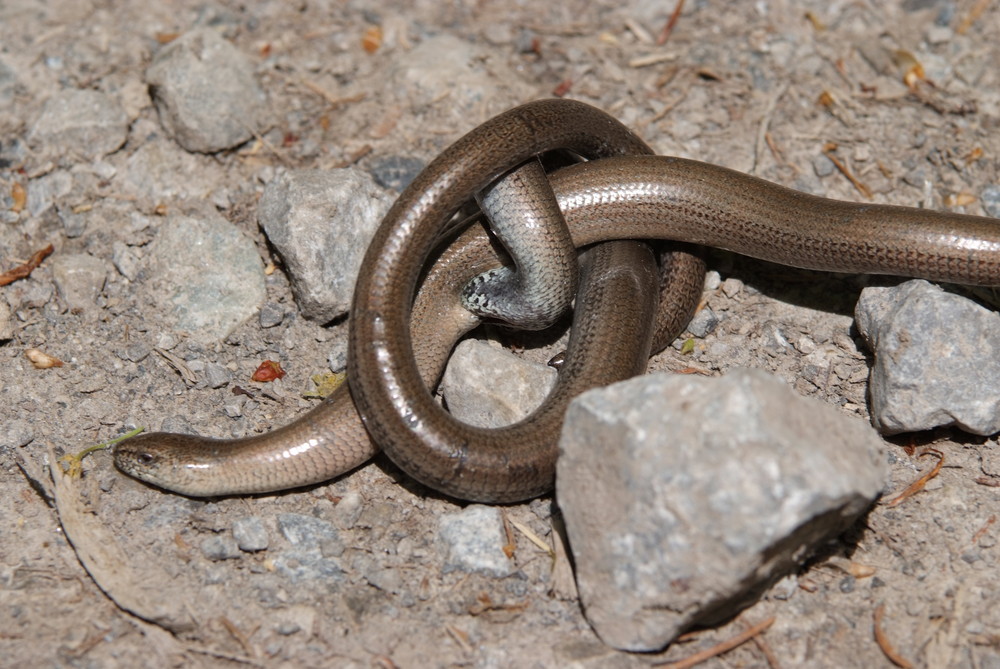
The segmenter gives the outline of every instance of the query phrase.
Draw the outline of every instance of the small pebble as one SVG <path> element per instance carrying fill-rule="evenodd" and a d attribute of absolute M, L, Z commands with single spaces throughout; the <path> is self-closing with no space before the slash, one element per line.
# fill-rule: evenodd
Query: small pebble
<path fill-rule="evenodd" d="M 720 321 L 719 317 L 710 307 L 705 307 L 696 313 L 688 325 L 686 330 L 696 337 L 703 338 L 715 330 Z"/>
<path fill-rule="evenodd" d="M 260 518 L 255 516 L 249 516 L 233 521 L 232 528 L 233 536 L 240 550 L 247 552 L 255 552 L 267 549 L 269 545 L 269 536 Z"/>
<path fill-rule="evenodd" d="M 741 292 L 744 286 L 743 282 L 741 280 L 733 278 L 726 278 L 721 285 L 721 290 L 727 297 L 732 298 Z"/>
<path fill-rule="evenodd" d="M 986 215 L 996 218 L 1000 218 L 1000 185 L 989 185 L 983 189 L 981 196 L 981 201 L 985 211 Z"/>
<path fill-rule="evenodd" d="M 333 511 L 333 518 L 337 526 L 343 529 L 351 529 L 357 522 L 363 509 L 363 498 L 357 491 L 352 491 L 343 495 Z"/>
<path fill-rule="evenodd" d="M 262 328 L 270 328 L 281 324 L 284 319 L 284 309 L 279 303 L 268 301 L 261 308 L 259 315 L 259 322 Z"/>
<path fill-rule="evenodd" d="M 816 175 L 821 178 L 831 175 L 836 169 L 832 161 L 825 155 L 817 155 L 812 161 L 813 169 Z"/>
<path fill-rule="evenodd" d="M 5 300 L 0 299 L 0 341 L 12 339 L 14 335 L 13 326 L 13 316 L 9 307 Z"/>
<path fill-rule="evenodd" d="M 228 384 L 232 379 L 232 374 L 226 367 L 214 362 L 209 362 L 205 365 L 204 378 L 207 386 L 211 388 L 220 388 Z"/>
<path fill-rule="evenodd" d="M 506 541 L 499 509 L 496 507 L 474 504 L 459 512 L 442 516 L 439 522 L 439 535 L 448 551 L 444 567 L 444 573 L 456 570 L 501 578 L 509 575 L 514 572 L 514 565 L 504 553 L 502 548 Z"/>
<path fill-rule="evenodd" d="M 206 558 L 212 561 L 218 561 L 238 558 L 240 555 L 240 550 L 235 540 L 231 537 L 224 535 L 214 535 L 203 540 L 200 544 L 201 551 Z"/>
<path fill-rule="evenodd" d="M 107 270 L 104 261 L 87 254 L 58 254 L 51 263 L 53 278 L 61 295 L 71 309 L 82 311 L 95 308 L 97 298 L 104 286 L 107 278 Z"/>
<path fill-rule="evenodd" d="M 416 158 L 401 156 L 383 156 L 373 160 L 370 166 L 373 177 L 380 186 L 400 192 L 413 181 L 426 164 L 422 161 Z"/>

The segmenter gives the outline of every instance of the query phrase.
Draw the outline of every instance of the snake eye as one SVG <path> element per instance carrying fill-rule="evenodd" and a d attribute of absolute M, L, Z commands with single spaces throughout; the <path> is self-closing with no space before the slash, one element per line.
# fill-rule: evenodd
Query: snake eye
<path fill-rule="evenodd" d="M 155 457 L 152 453 L 148 452 L 141 452 L 136 455 L 136 459 L 139 464 L 146 466 L 152 465 L 155 461 Z"/>

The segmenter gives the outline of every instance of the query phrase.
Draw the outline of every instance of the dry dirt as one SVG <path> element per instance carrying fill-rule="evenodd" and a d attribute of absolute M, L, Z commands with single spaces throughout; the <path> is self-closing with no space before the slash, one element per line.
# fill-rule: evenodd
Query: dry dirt
<path fill-rule="evenodd" d="M 934 464 L 909 447 L 930 444 L 944 454 L 944 467 L 923 491 L 893 509 L 880 503 L 839 544 L 726 623 L 653 655 L 628 655 L 603 646 L 573 600 L 552 596 L 552 561 L 515 530 L 516 575 L 501 580 L 442 570 L 436 518 L 460 507 L 409 482 L 383 458 L 327 485 L 272 496 L 196 501 L 154 490 L 115 473 L 106 452 L 89 458 L 83 479 L 54 487 L 47 473 L 48 451 L 70 452 L 114 436 L 131 424 L 152 426 L 181 417 L 203 434 L 254 433 L 284 422 L 310 405 L 297 395 L 345 335 L 343 324 L 325 327 L 294 317 L 266 331 L 252 318 L 222 345 L 180 348 L 180 355 L 232 366 L 243 386 L 260 360 L 277 356 L 290 372 L 281 394 L 264 395 L 240 418 L 224 414 L 232 389 L 189 389 L 171 366 L 154 353 L 138 364 L 119 354 L 130 340 L 156 345 L 166 326 L 141 296 L 142 287 L 111 271 L 97 312 L 74 313 L 51 291 L 51 273 L 45 264 L 30 278 L 0 289 L 16 314 L 14 339 L 0 343 L 0 421 L 6 446 L 0 455 L 0 665 L 13 667 L 314 666 L 636 667 L 679 660 L 774 616 L 767 633 L 704 666 L 893 666 L 876 639 L 876 625 L 904 660 L 927 667 L 1000 667 L 1000 597 L 996 567 L 998 443 L 949 431 L 893 441 L 893 495 Z M 865 197 L 822 157 L 828 147 L 879 201 L 980 213 L 982 188 L 1000 182 L 1000 50 L 994 36 L 1000 7 L 976 0 L 728 3 L 690 0 L 664 46 L 655 44 L 674 2 L 530 2 L 135 2 L 0 0 L 0 57 L 19 78 L 10 106 L 0 109 L 0 146 L 26 137 L 45 99 L 63 88 L 94 88 L 122 96 L 132 124 L 127 145 L 107 159 L 117 176 L 58 202 L 72 208 L 108 201 L 153 216 L 178 203 L 122 196 L 128 160 L 148 142 L 164 141 L 143 83 L 143 71 L 162 42 L 197 25 L 215 26 L 255 62 L 273 114 L 263 141 L 207 157 L 167 146 L 159 178 L 222 206 L 222 214 L 255 239 L 263 262 L 276 260 L 256 225 L 256 200 L 264 180 L 278 166 L 327 168 L 397 155 L 430 160 L 441 148 L 496 112 L 528 99 L 563 93 L 606 109 L 637 130 L 659 152 L 714 162 L 801 189 L 845 199 Z M 772 370 L 799 389 L 864 417 L 866 356 L 859 351 L 849 315 L 863 280 L 783 269 L 718 252 L 711 264 L 727 281 L 708 300 L 724 321 L 688 357 L 670 349 L 653 362 L 660 369 L 694 367 L 714 373 L 743 364 Z M 416 45 L 444 34 L 472 43 L 477 84 L 463 81 L 432 94 L 406 87 L 398 75 Z M 54 209 L 36 219 L 5 223 L 0 235 L 21 260 L 51 241 L 57 254 L 86 252 L 108 261 L 122 230 L 96 220 L 79 238 L 68 238 Z M 343 529 L 321 547 L 328 578 L 296 577 L 295 553 L 276 529 L 280 514 L 313 516 Z M 227 536 L 234 518 L 259 516 L 271 536 L 268 550 L 212 563 L 200 548 L 206 539 Z M 50 165 L 32 153 L 4 171 L 4 194 L 54 171 L 78 168 L 67 156 Z M 547 541 L 552 530 L 550 498 L 502 510 Z M 63 368 L 36 370 L 23 356 L 33 346 L 67 361 Z M 268 299 L 295 309 L 281 268 L 268 280 Z M 344 499 L 361 500 L 358 521 L 345 523 Z M 144 621 L 118 604 L 160 621 Z M 19 260 L 4 256 L 0 271 Z"/>

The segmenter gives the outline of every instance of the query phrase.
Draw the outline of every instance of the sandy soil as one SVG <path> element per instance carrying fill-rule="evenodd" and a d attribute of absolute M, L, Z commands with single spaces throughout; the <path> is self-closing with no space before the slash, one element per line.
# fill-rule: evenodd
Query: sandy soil
<path fill-rule="evenodd" d="M 0 289 L 14 314 L 14 337 L 0 346 L 0 666 L 123 666 L 635 667 L 682 659 L 774 616 L 767 633 L 704 666 L 893 666 L 874 631 L 915 667 L 1000 667 L 1000 597 L 995 566 L 1000 466 L 997 442 L 948 431 L 893 441 L 893 490 L 900 491 L 934 463 L 912 449 L 931 443 L 944 454 L 945 466 L 920 494 L 893 508 L 881 503 L 837 545 L 728 622 L 649 657 L 615 652 L 598 641 L 573 598 L 554 596 L 552 560 L 521 533 L 513 531 L 516 575 L 500 579 L 443 570 L 436 519 L 461 507 L 413 484 L 383 459 L 321 487 L 270 496 L 197 501 L 163 493 L 118 475 L 103 452 L 88 459 L 84 478 L 54 485 L 46 470 L 50 449 L 66 453 L 114 436 L 133 423 L 154 427 L 181 418 L 203 434 L 254 433 L 284 422 L 310 405 L 297 395 L 345 337 L 343 324 L 326 327 L 293 317 L 266 331 L 253 318 L 222 344 L 201 347 L 183 341 L 173 353 L 230 367 L 244 386 L 261 359 L 278 356 L 290 373 L 282 388 L 234 419 L 223 411 L 232 389 L 190 389 L 161 356 L 130 360 L 128 342 L 157 346 L 167 329 L 143 287 L 111 270 L 96 310 L 68 310 L 45 263 L 30 278 Z M 664 46 L 655 43 L 675 3 L 586 1 L 437 3 L 341 2 L 167 3 L 0 0 L 0 58 L 17 76 L 0 109 L 0 156 L 26 138 L 45 100 L 63 88 L 93 88 L 121 96 L 130 120 L 129 142 L 105 161 L 115 168 L 109 180 L 80 178 L 46 212 L 3 219 L 1 271 L 51 242 L 59 253 L 87 253 L 110 262 L 114 242 L 136 242 L 116 221 L 134 211 L 154 218 L 186 196 L 206 199 L 255 240 L 263 263 L 276 260 L 256 224 L 256 201 L 265 180 L 280 166 L 329 168 L 399 155 L 427 160 L 467 129 L 519 101 L 562 93 L 603 107 L 636 129 L 657 151 L 715 162 L 803 190 L 846 199 L 865 198 L 824 156 L 827 146 L 877 201 L 981 213 L 982 188 L 999 183 L 1000 51 L 993 36 L 1000 9 L 977 1 L 688 3 Z M 711 266 L 727 280 L 708 302 L 724 319 L 690 357 L 670 350 L 653 361 L 660 370 L 697 366 L 713 373 L 744 364 L 770 369 L 802 391 L 864 417 L 866 360 L 851 328 L 850 310 L 864 280 L 782 269 L 717 252 Z M 197 25 L 214 26 L 254 60 L 273 115 L 262 139 L 217 155 L 190 154 L 164 139 L 142 77 L 160 44 Z M 411 81 L 400 74 L 419 45 L 442 35 L 463 40 L 473 56 L 461 82 Z M 88 160 L 27 153 L 0 173 L 4 207 L 14 209 L 16 189 L 58 173 L 87 174 Z M 268 549 L 213 562 L 205 543 L 229 537 L 234 520 L 258 517 L 271 539 Z M 158 187 L 179 196 L 160 200 L 128 185 L 130 159 L 156 145 Z M 278 529 L 290 514 L 319 519 L 335 530 L 307 550 L 290 544 Z M 502 510 L 544 539 L 553 532 L 550 498 Z M 118 212 L 91 220 L 83 236 L 68 237 L 58 212 L 87 205 Z M 267 281 L 268 300 L 295 309 L 281 266 Z M 32 346 L 67 361 L 62 368 L 36 370 L 23 355 Z"/>

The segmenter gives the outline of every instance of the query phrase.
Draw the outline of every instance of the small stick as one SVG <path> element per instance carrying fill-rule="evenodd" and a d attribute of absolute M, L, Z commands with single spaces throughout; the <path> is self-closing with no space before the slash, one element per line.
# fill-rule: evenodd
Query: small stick
<path fill-rule="evenodd" d="M 764 632 L 775 622 L 776 617 L 772 617 L 750 628 L 728 640 L 720 643 L 708 649 L 694 654 L 683 660 L 672 663 L 659 663 L 652 666 L 665 666 L 669 669 L 688 669 L 704 661 L 733 649 Z"/>
<path fill-rule="evenodd" d="M 913 665 L 907 660 L 899 655 L 884 633 L 881 627 L 881 623 L 884 612 L 884 604 L 881 604 L 875 609 L 873 617 L 874 631 L 875 638 L 880 648 L 891 662 L 902 669 L 912 669 Z"/>
<path fill-rule="evenodd" d="M 658 37 L 656 43 L 658 45 L 662 45 L 666 42 L 679 19 L 682 10 L 684 5 L 684 0 L 678 0 L 678 1 L 670 17 Z"/>
<path fill-rule="evenodd" d="M 930 471 L 919 478 L 911 484 L 901 493 L 885 504 L 890 508 L 898 505 L 917 492 L 923 489 L 927 482 L 939 474 L 944 462 L 944 454 L 934 449 L 928 449 L 922 453 L 918 457 L 929 454 L 937 456 L 939 459 L 936 465 Z"/>
<path fill-rule="evenodd" d="M 0 273 L 0 286 L 7 285 L 19 279 L 28 277 L 32 271 L 39 266 L 44 259 L 54 251 L 54 245 L 50 244 L 33 254 L 29 260 L 21 265 L 5 272 Z"/>
<path fill-rule="evenodd" d="M 824 153 L 841 173 L 853 184 L 858 191 L 868 199 L 872 199 L 873 195 L 870 189 L 853 175 L 844 163 L 839 160 L 833 153 L 834 148 L 825 148 Z"/>

